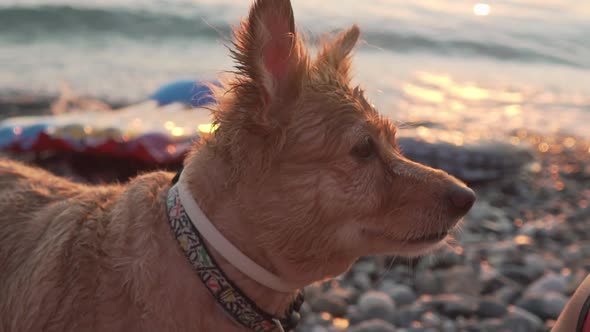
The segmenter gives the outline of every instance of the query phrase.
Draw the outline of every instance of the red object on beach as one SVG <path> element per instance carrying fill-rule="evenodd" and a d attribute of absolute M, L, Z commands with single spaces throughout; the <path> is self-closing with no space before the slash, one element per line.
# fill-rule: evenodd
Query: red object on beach
<path fill-rule="evenodd" d="M 582 306 L 582 310 L 580 312 L 580 317 L 578 321 L 578 323 L 577 332 L 590 332 L 590 295 L 586 300 Z"/>
<path fill-rule="evenodd" d="M 40 153 L 71 154 L 135 160 L 153 165 L 180 164 L 194 142 L 200 140 L 200 133 L 197 128 L 206 117 L 196 113 L 195 109 L 214 102 L 207 83 L 189 80 L 180 80 L 163 86 L 144 102 L 107 112 L 79 112 L 49 116 L 31 116 L 19 118 L 10 118 L 0 121 L 0 150 L 16 153 Z"/>

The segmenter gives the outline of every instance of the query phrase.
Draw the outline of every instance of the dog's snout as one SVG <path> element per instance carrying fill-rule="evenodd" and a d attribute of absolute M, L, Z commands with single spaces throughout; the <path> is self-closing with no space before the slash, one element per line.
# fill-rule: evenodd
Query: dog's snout
<path fill-rule="evenodd" d="M 476 200 L 476 196 L 473 190 L 463 185 L 459 184 L 453 184 L 449 190 L 448 195 L 453 211 L 458 215 L 462 216 L 466 214 L 471 208 Z"/>

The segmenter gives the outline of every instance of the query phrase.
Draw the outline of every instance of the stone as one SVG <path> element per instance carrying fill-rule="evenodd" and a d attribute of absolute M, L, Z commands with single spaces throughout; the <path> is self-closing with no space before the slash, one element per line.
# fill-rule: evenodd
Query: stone
<path fill-rule="evenodd" d="M 349 304 L 356 302 L 358 298 L 358 293 L 354 288 L 332 287 L 327 293 L 330 297 L 338 298 Z"/>
<path fill-rule="evenodd" d="M 442 319 L 435 313 L 428 311 L 423 314 L 421 318 L 422 325 L 426 328 L 440 328 L 440 327 L 442 323 Z"/>
<path fill-rule="evenodd" d="M 539 332 L 543 331 L 543 322 L 540 318 L 529 312 L 525 310 L 520 308 L 514 307 L 515 308 L 510 308 L 509 312 L 503 320 L 503 329 L 507 331 L 520 332 Z"/>
<path fill-rule="evenodd" d="M 505 212 L 501 209 L 496 207 L 491 206 L 487 201 L 481 200 L 477 200 L 475 204 L 468 213 L 465 218 L 470 221 L 474 221 L 477 223 L 485 221 L 497 221 L 507 219 Z"/>
<path fill-rule="evenodd" d="M 443 322 L 441 328 L 441 332 L 458 332 L 458 330 L 457 326 L 454 321 L 447 320 Z"/>
<path fill-rule="evenodd" d="M 510 264 L 501 266 L 497 270 L 504 276 L 522 285 L 526 285 L 532 282 L 542 274 L 542 271 L 539 271 L 534 268 L 530 266 L 524 265 Z"/>
<path fill-rule="evenodd" d="M 456 252 L 456 251 L 451 248 L 445 248 L 430 255 L 421 258 L 415 267 L 415 270 L 419 273 L 426 270 L 448 269 L 454 266 L 461 265 L 465 260 L 465 256 Z"/>
<path fill-rule="evenodd" d="M 476 315 L 482 318 L 496 318 L 504 316 L 507 312 L 507 305 L 493 298 L 484 298 L 479 300 L 478 306 L 476 311 Z"/>
<path fill-rule="evenodd" d="M 528 295 L 541 294 L 549 292 L 554 292 L 564 294 L 568 287 L 568 278 L 564 275 L 553 273 L 549 273 L 534 282 L 527 288 L 525 292 L 525 296 Z"/>
<path fill-rule="evenodd" d="M 353 282 L 354 286 L 363 291 L 367 290 L 371 288 L 371 280 L 368 274 L 364 273 L 354 273 Z"/>
<path fill-rule="evenodd" d="M 515 243 L 511 241 L 504 241 L 491 244 L 490 247 L 486 249 L 485 253 L 485 257 L 491 266 L 496 267 L 511 263 L 521 263 L 522 259 L 521 258 L 522 255 L 519 250 Z"/>
<path fill-rule="evenodd" d="M 568 246 L 565 251 L 561 254 L 562 259 L 566 265 L 571 265 L 575 264 L 583 259 L 583 255 L 580 249 L 580 245 L 574 244 L 569 246 Z"/>
<path fill-rule="evenodd" d="M 411 327 L 413 322 L 419 320 L 422 315 L 426 312 L 426 308 L 424 308 L 421 304 L 417 303 L 416 304 L 396 310 L 391 321 L 394 324 L 399 327 L 407 328 Z"/>
<path fill-rule="evenodd" d="M 520 290 L 510 286 L 506 286 L 508 287 L 504 287 L 499 290 L 495 292 L 494 297 L 504 304 L 514 304 L 520 297 L 522 293 Z"/>
<path fill-rule="evenodd" d="M 434 274 L 431 270 L 426 270 L 417 274 L 415 278 L 415 284 L 416 292 L 421 295 L 424 294 L 439 294 L 443 288 L 443 286 L 439 276 Z"/>
<path fill-rule="evenodd" d="M 536 294 L 532 294 L 522 297 L 516 304 L 517 306 L 530 312 L 545 320 L 550 319 L 557 319 L 560 314 L 568 302 L 568 298 L 559 293 L 549 292 L 550 293 Z"/>
<path fill-rule="evenodd" d="M 322 326 L 315 326 L 313 327 L 308 331 L 313 332 L 329 332 L 327 328 Z"/>
<path fill-rule="evenodd" d="M 477 325 L 478 331 L 485 332 L 490 332 L 501 331 L 504 325 L 504 323 L 501 319 L 495 318 L 490 318 L 480 321 Z"/>
<path fill-rule="evenodd" d="M 360 296 L 358 303 L 359 310 L 363 320 L 377 319 L 381 319 L 387 321 L 392 319 L 394 313 L 396 308 L 395 304 L 391 298 L 385 293 L 376 291 L 368 291 Z"/>
<path fill-rule="evenodd" d="M 377 272 L 377 264 L 375 260 L 373 259 L 366 259 L 364 260 L 358 261 L 351 267 L 351 271 L 356 274 L 357 273 L 365 274 L 370 275 Z"/>
<path fill-rule="evenodd" d="M 308 301 L 311 307 L 314 312 L 325 312 L 329 313 L 333 316 L 338 317 L 344 317 L 347 313 L 347 303 L 341 298 L 329 293 L 325 293 Z"/>
<path fill-rule="evenodd" d="M 547 262 L 545 258 L 540 255 L 536 254 L 529 254 L 524 256 L 524 264 L 528 270 L 530 275 L 533 280 L 538 278 L 542 276 L 547 268 Z"/>
<path fill-rule="evenodd" d="M 409 287 L 405 285 L 392 283 L 383 283 L 378 289 L 389 295 L 394 301 L 397 305 L 402 306 L 412 304 L 417 298 L 416 293 Z"/>
<path fill-rule="evenodd" d="M 349 332 L 395 332 L 396 330 L 394 326 L 387 322 L 383 320 L 377 319 L 373 319 L 371 320 L 367 320 L 353 326 L 346 331 Z"/>
<path fill-rule="evenodd" d="M 446 270 L 436 271 L 443 286 L 443 292 L 453 294 L 464 294 L 478 296 L 483 288 L 483 286 L 473 268 L 465 266 L 456 266 Z"/>
<path fill-rule="evenodd" d="M 421 301 L 427 309 L 436 311 L 448 317 L 453 318 L 460 317 L 458 316 L 467 317 L 471 316 L 477 311 L 477 303 L 475 298 L 466 295 L 440 294 L 442 295 L 437 295 L 430 298 L 422 298 Z"/>
<path fill-rule="evenodd" d="M 482 289 L 481 290 L 481 294 L 489 294 L 495 292 L 500 289 L 501 289 L 511 282 L 499 273 L 496 269 L 490 268 L 482 269 L 482 270 L 479 276 L 479 281 L 480 279 Z"/>

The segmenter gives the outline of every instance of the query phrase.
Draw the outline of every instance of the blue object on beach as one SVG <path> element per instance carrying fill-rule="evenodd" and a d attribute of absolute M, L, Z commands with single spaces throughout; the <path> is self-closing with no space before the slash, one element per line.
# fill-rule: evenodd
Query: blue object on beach
<path fill-rule="evenodd" d="M 150 98 L 157 101 L 160 106 L 162 106 L 177 102 L 190 106 L 197 107 L 211 103 L 215 101 L 212 95 L 212 92 L 207 85 L 202 82 L 199 82 L 191 80 L 179 80 L 166 85 L 157 90 Z"/>

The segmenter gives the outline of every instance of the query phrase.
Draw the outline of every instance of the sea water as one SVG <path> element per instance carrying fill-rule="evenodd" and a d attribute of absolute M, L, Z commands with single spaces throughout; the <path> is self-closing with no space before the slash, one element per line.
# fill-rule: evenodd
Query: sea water
<path fill-rule="evenodd" d="M 361 27 L 362 39 L 354 57 L 354 82 L 362 86 L 381 113 L 401 123 L 418 122 L 430 123 L 421 130 L 439 126 L 444 127 L 446 132 L 486 136 L 524 128 L 546 133 L 558 131 L 590 138 L 590 2 L 558 0 L 510 0 L 482 2 L 460 0 L 420 1 L 385 0 L 292 0 L 299 30 L 312 41 L 323 34 L 335 33 L 355 23 Z M 0 0 L 0 96 L 14 94 L 58 94 L 65 83 L 77 93 L 115 101 L 139 102 L 161 85 L 177 79 L 210 80 L 232 69 L 232 62 L 227 51 L 232 26 L 248 13 L 249 0 Z"/>

